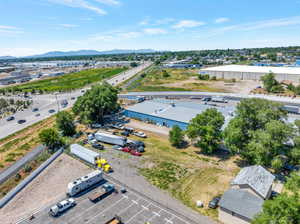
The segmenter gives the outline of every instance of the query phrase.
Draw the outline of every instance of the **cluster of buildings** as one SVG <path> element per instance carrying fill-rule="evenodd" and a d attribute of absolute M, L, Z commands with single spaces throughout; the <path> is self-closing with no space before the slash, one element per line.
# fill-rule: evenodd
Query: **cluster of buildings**
<path fill-rule="evenodd" d="M 219 203 L 219 219 L 222 223 L 227 224 L 247 224 L 251 223 L 255 216 L 261 212 L 263 207 L 264 201 L 269 199 L 272 192 L 272 188 L 275 177 L 271 173 L 261 166 L 257 166 L 244 167 L 232 181 L 230 188 L 223 194 Z"/>
<path fill-rule="evenodd" d="M 286 67 L 264 66 L 258 66 L 236 65 L 224 65 L 222 66 L 212 67 L 200 69 L 200 74 L 207 75 L 211 77 L 215 77 L 218 79 L 225 79 L 248 80 L 255 80 L 259 81 L 262 76 L 271 72 L 275 75 L 275 78 L 279 81 L 287 80 L 298 83 L 300 79 L 300 67 Z"/>

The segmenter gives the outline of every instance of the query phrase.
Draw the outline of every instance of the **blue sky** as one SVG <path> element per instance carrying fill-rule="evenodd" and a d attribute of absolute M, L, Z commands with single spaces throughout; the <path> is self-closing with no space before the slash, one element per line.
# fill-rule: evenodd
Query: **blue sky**
<path fill-rule="evenodd" d="M 85 49 L 105 50 L 116 49 L 133 49 L 150 48 L 158 50 L 178 50 L 255 47 L 300 45 L 300 0 L 1 0 L 0 5 L 0 55 L 22 56 L 43 53 L 48 51 L 59 50 L 63 51 Z"/>

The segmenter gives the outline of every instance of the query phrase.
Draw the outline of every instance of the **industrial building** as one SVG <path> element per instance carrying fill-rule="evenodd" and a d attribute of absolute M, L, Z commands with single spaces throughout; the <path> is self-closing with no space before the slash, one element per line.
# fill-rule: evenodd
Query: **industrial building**
<path fill-rule="evenodd" d="M 293 82 L 299 82 L 300 78 L 300 67 L 283 67 L 261 66 L 256 66 L 236 65 L 227 65 L 223 66 L 213 67 L 202 69 L 200 70 L 200 74 L 206 74 L 211 77 L 215 77 L 219 79 L 227 79 L 248 80 L 260 80 L 261 77 L 271 72 L 274 73 L 275 77 L 278 81 L 289 80 Z"/>
<path fill-rule="evenodd" d="M 155 124 L 161 126 L 172 127 L 175 125 L 179 126 L 181 129 L 185 130 L 192 119 L 197 115 L 209 108 L 215 108 L 223 114 L 225 118 L 224 128 L 232 117 L 235 109 L 235 107 L 231 106 L 212 106 L 194 102 L 174 100 L 168 100 L 156 99 L 158 100 L 145 101 L 126 108 L 124 112 L 125 116 L 146 122 Z"/>

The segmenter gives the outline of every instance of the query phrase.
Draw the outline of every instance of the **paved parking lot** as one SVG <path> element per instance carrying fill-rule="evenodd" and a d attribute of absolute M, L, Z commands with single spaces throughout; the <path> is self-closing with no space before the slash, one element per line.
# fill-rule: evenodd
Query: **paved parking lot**
<path fill-rule="evenodd" d="M 116 215 L 120 216 L 124 224 L 144 224 L 148 222 L 152 224 L 187 224 L 192 223 L 174 212 L 168 211 L 168 209 L 146 198 L 141 195 L 130 190 L 124 194 L 118 193 L 113 193 L 100 201 L 96 203 L 89 201 L 88 197 L 95 189 L 75 199 L 77 201 L 77 205 L 56 218 L 50 217 L 48 214 L 49 206 L 38 211 L 36 211 L 35 218 L 31 222 L 28 218 L 25 220 L 21 220 L 17 223 L 24 224 L 51 223 L 55 224 L 68 223 L 72 224 L 76 223 L 80 224 L 84 223 L 89 224 L 102 224 L 104 223 Z M 118 190 L 122 187 L 115 183 Z"/>

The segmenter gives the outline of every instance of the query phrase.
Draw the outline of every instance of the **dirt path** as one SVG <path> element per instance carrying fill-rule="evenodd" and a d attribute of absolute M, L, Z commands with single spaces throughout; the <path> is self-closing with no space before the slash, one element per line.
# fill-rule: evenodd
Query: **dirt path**
<path fill-rule="evenodd" d="M 3 208 L 0 211 L 0 216 L 1 224 L 9 224 L 14 223 L 21 218 L 27 215 L 29 215 L 35 210 L 39 208 L 43 205 L 48 205 L 62 196 L 67 189 L 67 184 L 77 178 L 89 173 L 92 170 L 86 166 L 82 163 L 72 158 L 65 154 L 63 154 L 59 157 L 47 168 L 34 180 Z"/>

